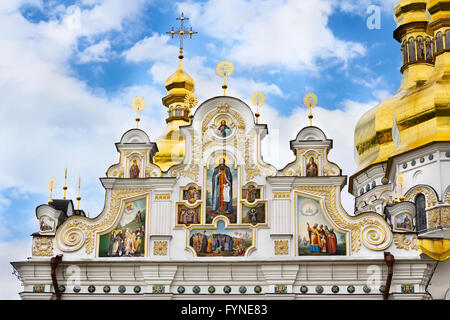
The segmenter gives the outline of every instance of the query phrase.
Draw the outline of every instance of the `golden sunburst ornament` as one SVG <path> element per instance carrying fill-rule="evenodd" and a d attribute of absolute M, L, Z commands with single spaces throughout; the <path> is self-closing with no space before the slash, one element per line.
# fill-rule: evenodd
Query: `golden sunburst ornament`
<path fill-rule="evenodd" d="M 137 110 L 137 117 L 135 118 L 137 125 L 137 129 L 140 121 L 139 112 L 140 111 L 144 109 L 146 105 L 144 97 L 138 96 L 132 100 L 132 107 L 136 112 Z"/>
<path fill-rule="evenodd" d="M 185 98 L 184 102 L 188 107 L 192 109 L 193 108 L 198 105 L 198 98 L 196 94 L 192 93 L 189 93 Z"/>
<path fill-rule="evenodd" d="M 310 120 L 310 126 L 312 126 L 312 121 L 313 117 L 312 110 L 318 104 L 318 100 L 317 96 L 313 93 L 309 93 L 305 95 L 303 99 L 303 103 L 306 108 L 309 109 L 309 113 L 308 117 Z"/>
<path fill-rule="evenodd" d="M 216 72 L 219 76 L 224 78 L 224 82 L 223 83 L 222 88 L 224 91 L 224 96 L 226 95 L 226 91 L 227 87 L 226 82 L 226 78 L 232 75 L 234 71 L 234 66 L 232 62 L 224 60 L 224 61 L 219 62 L 216 67 Z"/>
<path fill-rule="evenodd" d="M 256 123 L 258 123 L 259 117 L 260 116 L 259 111 L 259 107 L 261 107 L 265 102 L 265 95 L 261 92 L 254 92 L 251 97 L 251 101 L 254 106 L 256 106 L 257 110 L 255 114 L 256 118 Z"/>

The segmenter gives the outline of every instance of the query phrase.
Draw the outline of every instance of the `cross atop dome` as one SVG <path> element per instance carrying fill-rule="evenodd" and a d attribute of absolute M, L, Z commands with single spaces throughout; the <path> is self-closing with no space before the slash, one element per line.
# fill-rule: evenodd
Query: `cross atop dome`
<path fill-rule="evenodd" d="M 191 40 L 193 34 L 197 34 L 197 32 L 194 32 L 191 26 L 189 30 L 185 27 L 184 22 L 185 20 L 189 20 L 190 19 L 186 17 L 185 18 L 183 13 L 182 12 L 180 17 L 175 19 L 180 21 L 180 27 L 178 27 L 175 31 L 173 26 L 172 30 L 166 33 L 171 35 L 172 38 L 176 37 L 179 39 L 180 43 L 179 49 L 180 51 L 179 55 L 179 59 L 183 59 L 183 41 L 188 35 Z"/>

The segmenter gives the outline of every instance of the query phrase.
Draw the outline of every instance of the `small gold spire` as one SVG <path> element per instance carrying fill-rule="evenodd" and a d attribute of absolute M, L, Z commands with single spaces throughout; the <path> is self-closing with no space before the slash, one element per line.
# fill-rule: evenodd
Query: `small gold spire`
<path fill-rule="evenodd" d="M 256 106 L 257 109 L 255 114 L 256 120 L 257 125 L 260 117 L 259 108 L 261 106 L 265 103 L 265 97 L 263 93 L 261 92 L 256 92 L 252 94 L 251 99 L 253 105 Z"/>
<path fill-rule="evenodd" d="M 224 81 L 222 87 L 222 88 L 224 91 L 224 96 L 226 96 L 226 90 L 228 87 L 226 83 L 226 78 L 232 75 L 234 71 L 234 66 L 232 63 L 232 62 L 224 60 L 224 61 L 219 62 L 216 67 L 216 73 L 221 77 L 223 77 Z"/>
<path fill-rule="evenodd" d="M 137 117 L 135 118 L 136 122 L 136 128 L 139 128 L 139 121 L 141 120 L 139 115 L 139 111 L 143 110 L 145 108 L 146 102 L 145 104 L 145 100 L 143 97 L 137 96 L 139 97 L 134 98 L 132 102 L 132 106 L 135 111 L 137 111 Z"/>
<path fill-rule="evenodd" d="M 67 168 L 65 168 L 65 180 L 63 188 L 64 193 L 63 195 L 63 199 L 66 199 L 66 192 L 68 188 L 67 183 Z"/>
<path fill-rule="evenodd" d="M 50 198 L 48 202 L 49 205 L 53 204 L 52 193 L 56 186 L 56 180 L 55 178 L 51 178 L 48 182 L 47 186 L 47 190 L 50 194 Z"/>
<path fill-rule="evenodd" d="M 400 187 L 400 202 L 403 202 L 405 199 L 403 193 L 403 188 L 405 187 L 406 183 L 405 177 L 404 176 L 402 172 L 398 173 L 396 178 L 398 186 Z"/>
<path fill-rule="evenodd" d="M 309 93 L 305 95 L 303 99 L 303 103 L 306 108 L 309 109 L 309 113 L 308 117 L 310 121 L 310 126 L 312 126 L 312 121 L 313 117 L 312 110 L 318 103 L 318 99 L 316 95 L 313 93 Z"/>
<path fill-rule="evenodd" d="M 81 176 L 79 176 L 78 183 L 78 196 L 76 197 L 77 203 L 77 210 L 79 210 L 79 207 L 80 201 L 82 198 L 80 194 L 81 184 Z"/>

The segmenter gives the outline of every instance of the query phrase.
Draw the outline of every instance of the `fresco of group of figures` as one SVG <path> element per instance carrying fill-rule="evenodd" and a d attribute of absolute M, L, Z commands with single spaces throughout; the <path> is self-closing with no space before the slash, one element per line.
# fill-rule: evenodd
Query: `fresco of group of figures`
<path fill-rule="evenodd" d="M 346 243 L 345 234 L 342 233 L 335 230 L 325 218 L 320 205 L 318 201 L 300 196 L 298 196 L 298 248 L 298 255 L 346 255 Z"/>
<path fill-rule="evenodd" d="M 100 236 L 99 257 L 140 257 L 145 255 L 145 234 L 146 204 L 147 206 L 146 198 L 143 198 L 132 201 L 126 203 L 122 212 L 122 216 L 117 226 L 111 231 Z"/>
<path fill-rule="evenodd" d="M 194 228 L 189 231 L 189 245 L 194 251 L 198 257 L 229 256 L 245 256 L 247 249 L 251 247 L 253 244 L 252 230 L 243 228 L 236 228 L 225 229 L 225 221 L 219 220 L 217 223 L 217 228 L 213 229 L 209 228 Z"/>

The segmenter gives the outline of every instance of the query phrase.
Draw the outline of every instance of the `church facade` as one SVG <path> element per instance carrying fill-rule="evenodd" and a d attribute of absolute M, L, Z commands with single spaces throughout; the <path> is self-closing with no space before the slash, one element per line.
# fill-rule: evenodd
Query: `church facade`
<path fill-rule="evenodd" d="M 36 214 L 40 228 L 33 236 L 32 258 L 12 263 L 23 284 L 22 299 L 197 299 L 413 299 L 448 298 L 450 242 L 450 99 L 446 74 L 450 53 L 446 45 L 447 27 L 450 44 L 450 24 L 445 19 L 450 13 L 436 1 L 402 1 L 394 8 L 398 26 L 394 34 L 401 44 L 405 63 L 402 69 L 404 79 L 397 94 L 365 114 L 356 126 L 355 142 L 359 163 L 358 171 L 350 177 L 348 191 L 355 196 L 355 212 L 347 213 L 341 205 L 341 192 L 346 192 L 347 179 L 338 165 L 327 159 L 334 142 L 319 128 L 311 125 L 300 129 L 289 143 L 296 160 L 279 169 L 264 161 L 261 155 L 261 142 L 269 132 L 266 124 L 259 124 L 251 108 L 240 99 L 224 95 L 210 98 L 194 109 L 194 81 L 183 69 L 181 51 L 179 69 L 164 83 L 168 94 L 161 99 L 168 111 L 167 128 L 154 143 L 140 128 L 129 129 L 116 144 L 119 161 L 107 169 L 106 176 L 100 179 L 106 193 L 104 209 L 96 218 L 89 218 L 69 200 L 61 199 L 37 207 Z"/>

